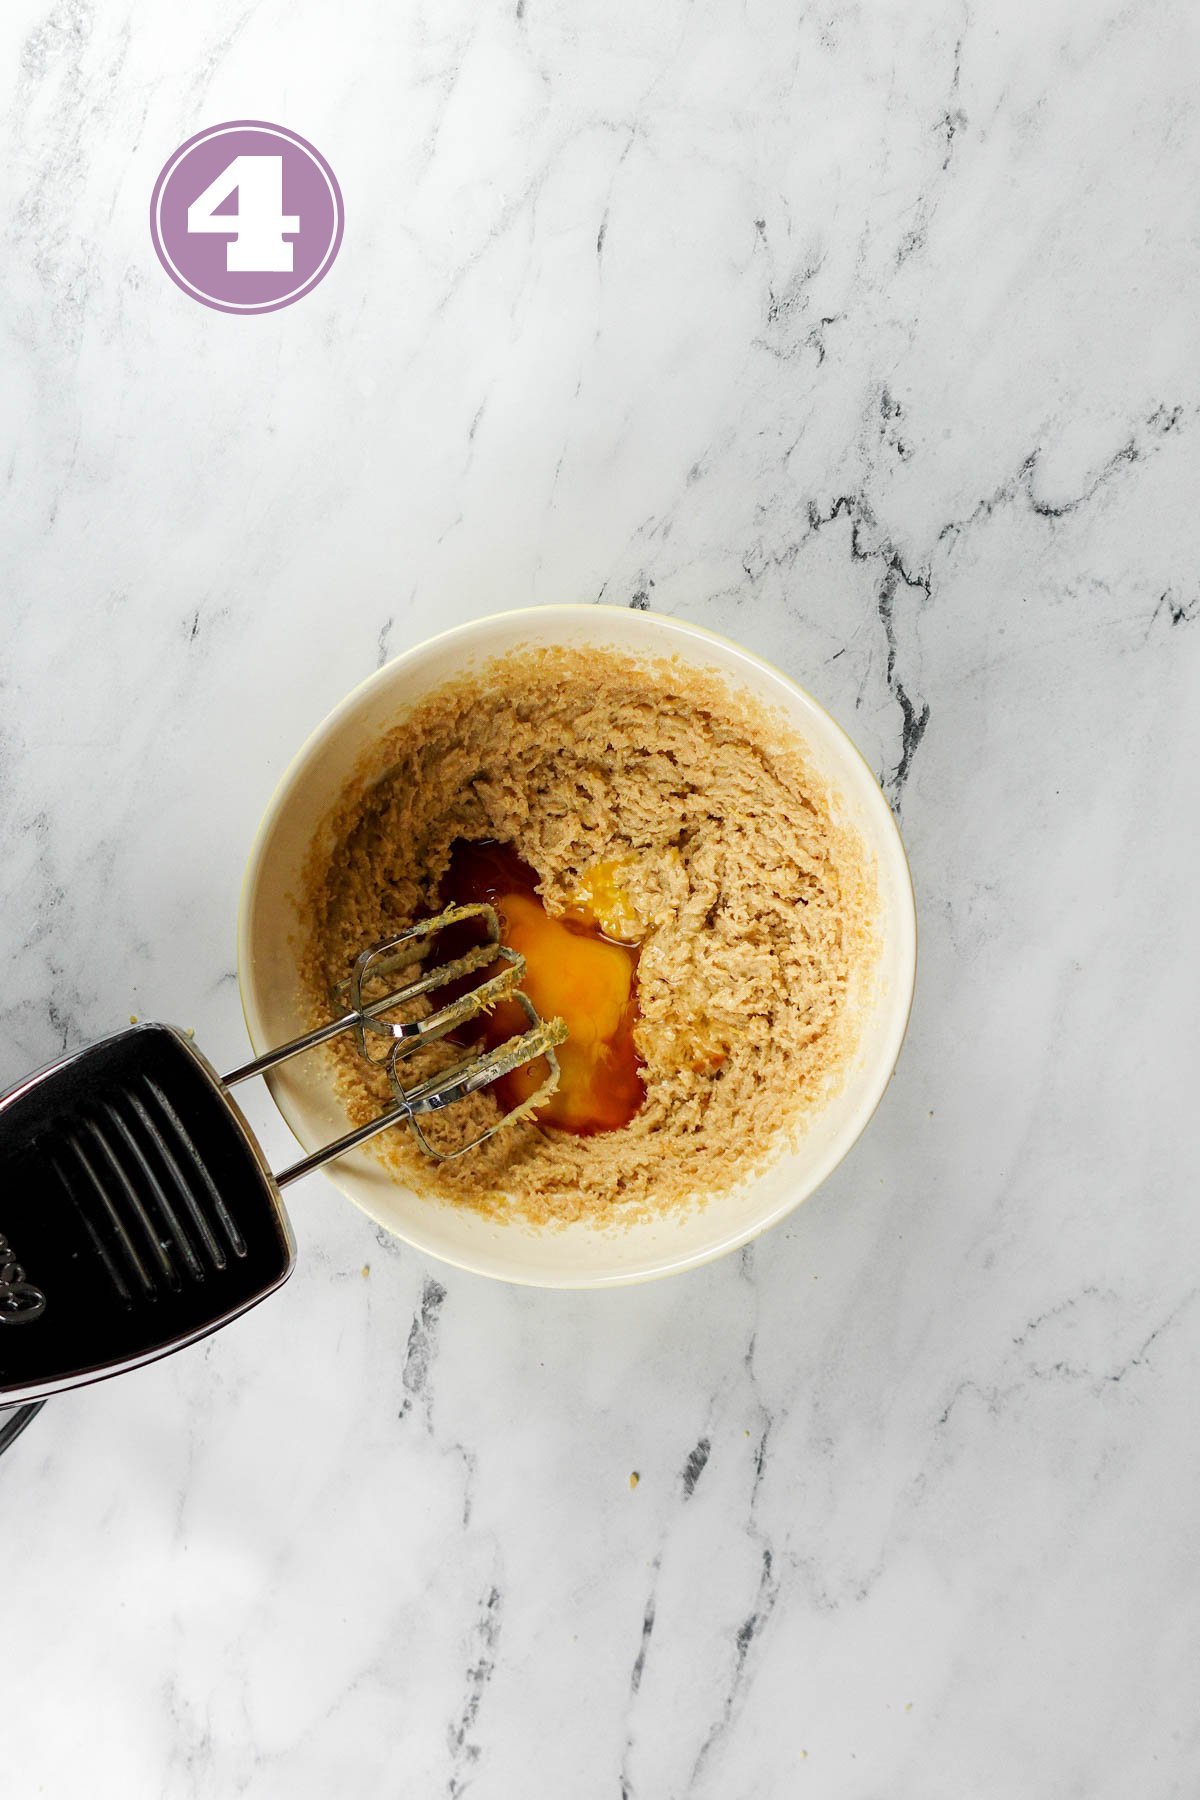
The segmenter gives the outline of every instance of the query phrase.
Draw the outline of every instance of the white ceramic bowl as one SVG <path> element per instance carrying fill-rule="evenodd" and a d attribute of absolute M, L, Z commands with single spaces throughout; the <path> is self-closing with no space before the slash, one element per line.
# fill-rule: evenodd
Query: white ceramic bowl
<path fill-rule="evenodd" d="M 522 646 L 590 646 L 646 656 L 673 655 L 691 666 L 717 672 L 785 717 L 837 794 L 878 863 L 882 951 L 877 977 L 865 1002 L 860 1051 L 841 1089 L 816 1116 L 800 1141 L 747 1184 L 696 1209 L 621 1228 L 581 1224 L 541 1230 L 517 1223 L 502 1224 L 414 1193 L 364 1148 L 329 1166 L 329 1178 L 365 1213 L 420 1251 L 471 1271 L 519 1283 L 553 1287 L 594 1287 L 634 1282 L 697 1266 L 741 1245 L 789 1213 L 832 1172 L 868 1124 L 892 1074 L 907 1024 L 915 976 L 915 907 L 907 861 L 895 822 L 870 770 L 844 732 L 814 700 L 785 675 L 736 645 L 701 628 L 662 615 L 600 606 L 551 606 L 486 617 L 458 627 L 399 656 L 358 687 L 315 731 L 283 777 L 259 831 L 248 865 L 239 917 L 239 978 L 248 1031 L 256 1052 L 300 1034 L 310 1025 L 301 1012 L 295 960 L 301 868 L 340 793 L 368 751 L 423 695 L 480 663 Z M 321 1055 L 314 1051 L 268 1076 L 274 1099 L 306 1151 L 314 1149 L 347 1128 Z"/>

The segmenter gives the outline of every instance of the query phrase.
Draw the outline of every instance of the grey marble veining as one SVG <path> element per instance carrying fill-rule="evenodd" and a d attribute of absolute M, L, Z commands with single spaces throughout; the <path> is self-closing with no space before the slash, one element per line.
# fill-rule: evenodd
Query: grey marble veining
<path fill-rule="evenodd" d="M 0 1465 L 0 1703 L 5 1793 L 301 1800 L 338 1794 L 599 1800 L 1163 1800 L 1197 1791 L 1200 1216 L 1195 1204 L 1200 577 L 1197 573 L 1200 15 L 1183 0 L 1028 5 L 447 0 L 441 5 L 13 0 L 2 20 L 0 815 L 5 953 L 0 1084 L 136 1014 L 189 1024 L 218 1064 L 244 1056 L 232 942 L 240 869 L 269 791 L 304 734 L 365 672 L 444 624 L 531 600 L 656 607 L 724 630 L 795 674 L 851 729 L 900 814 L 918 885 L 922 938 L 917 1008 L 899 1072 L 868 1135 L 819 1195 L 749 1251 L 685 1279 L 604 1296 L 514 1291 L 416 1261 L 316 1179 L 294 1199 L 301 1267 L 272 1303 L 191 1353 L 51 1406 Z M 206 312 L 165 279 L 146 232 L 150 189 L 169 152 L 203 125 L 247 116 L 290 124 L 329 156 L 346 194 L 346 243 L 329 279 L 295 307 L 256 319 Z M 279 1162 L 288 1139 L 264 1102 L 254 1115 Z"/>

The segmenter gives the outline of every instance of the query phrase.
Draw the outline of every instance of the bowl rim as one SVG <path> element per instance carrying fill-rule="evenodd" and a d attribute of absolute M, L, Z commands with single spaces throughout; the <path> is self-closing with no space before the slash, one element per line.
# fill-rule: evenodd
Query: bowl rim
<path fill-rule="evenodd" d="M 418 1253 L 471 1274 L 516 1285 L 547 1289 L 590 1290 L 639 1284 L 704 1266 L 750 1242 L 794 1212 L 824 1184 L 855 1147 L 875 1115 L 894 1074 L 909 1027 L 915 993 L 918 955 L 918 916 L 911 867 L 898 821 L 870 764 L 844 727 L 807 689 L 776 664 L 724 634 L 669 613 L 639 608 L 632 615 L 683 637 L 716 644 L 740 662 L 772 675 L 823 720 L 861 768 L 890 828 L 884 835 L 893 849 L 898 873 L 898 918 L 902 954 L 896 980 L 904 986 L 874 1077 L 840 1142 L 770 1212 L 695 1249 L 659 1260 L 652 1267 L 600 1272 L 565 1270 L 554 1275 L 500 1271 L 481 1257 L 450 1253 L 409 1237 L 392 1222 L 379 1219 L 339 1181 L 335 1164 L 321 1171 L 353 1207 Z M 548 619 L 628 616 L 628 609 L 589 603 L 552 603 L 485 613 L 417 641 L 363 678 L 317 723 L 290 758 L 276 782 L 254 833 L 240 884 L 236 934 L 237 986 L 247 1035 L 256 1056 L 265 1052 L 251 1014 L 248 992 L 250 899 L 262 865 L 263 851 L 300 767 L 308 762 L 373 687 L 383 685 L 402 666 L 460 639 L 468 640 L 483 627 L 536 622 L 543 630 Z M 270 1088 L 275 1109 L 302 1149 L 311 1150 Z"/>

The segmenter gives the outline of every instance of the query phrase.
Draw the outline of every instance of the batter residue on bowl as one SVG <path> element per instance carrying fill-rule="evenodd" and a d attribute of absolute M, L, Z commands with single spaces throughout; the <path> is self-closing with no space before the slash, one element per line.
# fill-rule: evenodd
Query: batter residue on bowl
<path fill-rule="evenodd" d="M 416 1190 L 482 1210 L 541 1222 L 621 1218 L 704 1198 L 734 1185 L 797 1133 L 840 1077 L 856 1047 L 858 1018 L 875 964 L 875 877 L 856 832 L 839 818 L 836 799 L 814 774 L 794 733 L 723 680 L 675 663 L 563 648 L 515 653 L 431 694 L 365 757 L 363 777 L 347 792 L 313 851 L 308 876 L 311 935 L 301 965 L 314 1023 L 329 1016 L 329 993 L 364 947 L 436 910 L 455 845 L 499 843 L 535 871 L 549 920 L 588 920 L 617 941 L 637 944 L 635 1040 L 645 1098 L 626 1124 L 583 1134 L 534 1123 L 518 1123 L 453 1163 L 431 1163 L 404 1129 L 377 1139 L 381 1156 Z M 347 1037 L 328 1047 L 351 1122 L 366 1122 L 388 1097 L 387 1079 L 363 1064 Z M 496 1100 L 480 1095 L 436 1121 L 449 1143 L 472 1134 L 495 1112 Z M 442 1045 L 414 1072 L 462 1057 L 462 1050 Z"/>

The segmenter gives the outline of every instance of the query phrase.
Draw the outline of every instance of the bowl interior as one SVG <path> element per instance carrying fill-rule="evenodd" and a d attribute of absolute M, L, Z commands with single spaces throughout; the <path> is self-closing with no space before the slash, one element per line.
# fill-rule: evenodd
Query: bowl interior
<path fill-rule="evenodd" d="M 842 1087 L 813 1119 L 802 1140 L 745 1185 L 696 1209 L 618 1228 L 580 1224 L 548 1230 L 494 1220 L 418 1195 L 387 1171 L 368 1148 L 349 1154 L 326 1171 L 343 1193 L 379 1223 L 424 1252 L 465 1268 L 507 1280 L 549 1286 L 596 1286 L 634 1281 L 694 1266 L 743 1243 L 792 1209 L 834 1169 L 869 1120 L 892 1072 L 907 1023 L 915 970 L 915 915 L 907 863 L 894 820 L 872 774 L 840 727 L 788 678 L 742 649 L 701 629 L 654 614 L 597 607 L 549 607 L 483 618 L 420 646 L 377 671 L 318 728 L 285 774 L 259 831 L 248 865 L 239 921 L 239 976 L 249 1035 L 257 1053 L 308 1030 L 297 977 L 301 870 L 345 784 L 361 771 L 364 754 L 427 692 L 506 651 L 555 643 L 603 648 L 646 657 L 675 656 L 690 666 L 717 672 L 770 707 L 807 745 L 811 761 L 830 783 L 876 859 L 881 906 L 879 967 L 866 995 L 859 1053 Z M 306 1151 L 315 1149 L 347 1127 L 319 1050 L 286 1065 L 269 1078 L 274 1099 Z"/>

